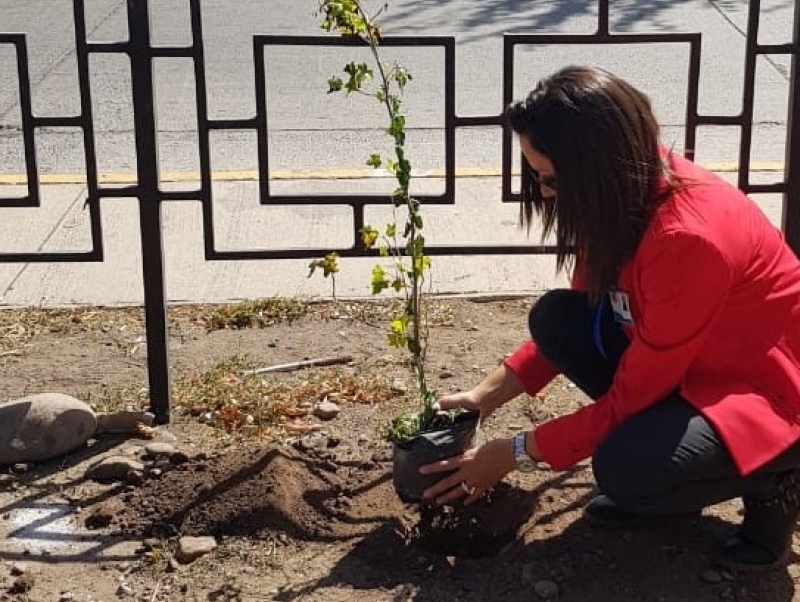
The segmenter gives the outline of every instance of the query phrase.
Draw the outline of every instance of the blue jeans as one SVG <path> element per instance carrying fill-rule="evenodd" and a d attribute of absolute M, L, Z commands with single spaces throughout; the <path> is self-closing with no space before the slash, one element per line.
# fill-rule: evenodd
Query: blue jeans
<path fill-rule="evenodd" d="M 592 466 L 599 489 L 626 510 L 650 514 L 667 514 L 689 512 L 729 499 L 742 496 L 760 499 L 769 497 L 780 474 L 800 466 L 800 442 L 746 478 L 740 475 L 726 447 L 711 424 L 679 394 L 675 391 L 617 427 L 597 448 L 592 459 Z M 598 308 L 591 306 L 585 293 L 571 290 L 552 290 L 539 299 L 530 312 L 529 325 L 532 336 L 542 354 L 589 397 L 596 400 L 609 389 L 620 359 L 628 344 L 628 339 L 615 320 L 607 302 Z"/>

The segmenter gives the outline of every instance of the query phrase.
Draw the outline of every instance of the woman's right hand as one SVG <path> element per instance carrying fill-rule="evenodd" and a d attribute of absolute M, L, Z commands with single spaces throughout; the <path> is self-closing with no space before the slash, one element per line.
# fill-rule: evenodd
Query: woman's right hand
<path fill-rule="evenodd" d="M 468 391 L 462 391 L 442 396 L 437 400 L 442 410 L 460 409 L 479 411 L 481 406 L 473 389 Z"/>
<path fill-rule="evenodd" d="M 440 397 L 438 400 L 438 404 L 441 410 L 445 411 L 455 409 L 462 409 L 470 411 L 476 411 L 480 413 L 482 422 L 491 414 L 495 408 L 484 407 L 487 405 L 482 404 L 475 389 L 465 391 L 461 391 Z"/>
<path fill-rule="evenodd" d="M 442 396 L 438 401 L 441 410 L 462 409 L 480 412 L 482 422 L 489 417 L 496 409 L 511 399 L 523 392 L 523 387 L 521 382 L 512 371 L 502 364 L 481 381 L 478 385 L 469 390 Z"/>

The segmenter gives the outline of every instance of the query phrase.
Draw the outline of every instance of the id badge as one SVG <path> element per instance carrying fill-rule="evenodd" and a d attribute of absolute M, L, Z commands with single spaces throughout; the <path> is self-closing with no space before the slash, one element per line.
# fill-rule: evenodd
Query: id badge
<path fill-rule="evenodd" d="M 611 291 L 609 294 L 609 298 L 615 322 L 624 325 L 633 325 L 633 317 L 631 312 L 628 293 L 620 291 Z"/>

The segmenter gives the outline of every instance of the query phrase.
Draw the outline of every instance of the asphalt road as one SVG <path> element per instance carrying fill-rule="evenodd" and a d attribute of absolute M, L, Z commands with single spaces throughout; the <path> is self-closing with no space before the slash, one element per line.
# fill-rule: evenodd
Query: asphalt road
<path fill-rule="evenodd" d="M 277 48 L 267 52 L 266 63 L 270 153 L 270 168 L 290 174 L 298 170 L 328 171 L 362 167 L 365 156 L 385 143 L 381 108 L 361 98 L 340 99 L 325 95 L 327 79 L 354 55 L 348 50 Z M 596 5 L 590 0 L 537 1 L 521 0 L 394 0 L 382 18 L 388 35 L 453 35 L 457 43 L 457 115 L 497 115 L 502 109 L 502 33 L 590 33 L 596 26 Z M 210 116 L 215 119 L 240 119 L 254 116 L 255 96 L 252 36 L 258 34 L 319 34 L 314 0 L 203 0 L 202 7 Z M 611 28 L 618 32 L 701 32 L 703 36 L 700 109 L 703 114 L 726 115 L 740 111 L 747 0 L 637 0 L 611 3 Z M 641 86 L 652 96 L 668 142 L 682 145 L 688 51 L 684 45 L 523 47 L 518 51 L 515 94 L 520 97 L 541 76 L 566 63 L 590 63 L 609 68 Z M 79 112 L 71 0 L 0 0 L 0 31 L 27 34 L 34 112 L 41 116 L 69 116 Z M 99 169 L 112 178 L 123 178 L 135 168 L 129 65 L 122 55 L 96 55 L 91 64 Z M 155 70 L 161 172 L 189 174 L 198 171 L 195 90 L 190 59 L 157 59 Z M 404 51 L 400 58 L 415 76 L 406 98 L 412 156 L 420 169 L 438 169 L 443 163 L 443 59 L 439 50 Z M 758 64 L 753 160 L 778 165 L 783 159 L 789 65 L 785 56 L 761 57 Z M 13 47 L 0 44 L 0 178 L 24 172 Z M 82 174 L 85 168 L 79 131 L 69 128 L 37 131 L 37 147 L 41 171 L 46 174 Z M 256 144 L 253 132 L 227 132 L 212 136 L 214 171 L 252 172 L 257 166 Z M 151 2 L 152 37 L 158 46 L 185 45 L 191 42 L 187 1 L 155 0 Z M 458 168 L 496 170 L 499 162 L 499 133 L 496 128 L 471 128 L 458 134 Z M 127 39 L 126 0 L 86 0 L 87 27 L 90 41 L 117 41 Z M 790 41 L 793 0 L 762 1 L 760 42 L 779 43 Z M 734 128 L 706 128 L 699 134 L 698 161 L 735 162 L 738 133 Z"/>
<path fill-rule="evenodd" d="M 355 56 L 346 50 L 272 49 L 265 53 L 269 134 L 269 164 L 274 192 L 290 194 L 391 190 L 391 180 L 360 178 L 366 157 L 387 142 L 381 108 L 365 99 L 327 97 L 327 79 Z M 503 33 L 592 33 L 598 25 L 594 0 L 393 0 L 383 19 L 388 35 L 456 37 L 456 113 L 461 116 L 497 115 L 502 111 Z M 348 207 L 260 206 L 253 176 L 257 163 L 255 134 L 239 131 L 212 136 L 216 248 L 223 250 L 286 248 L 348 248 L 353 238 Z M 117 198 L 102 203 L 104 262 L 69 264 L 0 264 L 0 306 L 141 304 L 142 270 L 136 200 Z M 214 302 L 270 296 L 325 296 L 331 293 L 331 282 L 306 278 L 308 260 L 206 262 L 202 236 L 204 220 L 198 203 L 166 203 L 163 227 L 167 298 L 172 302 Z M 248 119 L 255 114 L 253 36 L 257 34 L 322 34 L 313 15 L 317 0 L 202 0 L 209 116 L 213 119 Z M 702 115 L 731 115 L 741 110 L 747 4 L 745 0 L 612 0 L 611 29 L 617 32 L 702 32 L 703 38 L 700 101 Z M 38 128 L 36 144 L 43 185 L 41 208 L 0 208 L 0 252 L 81 252 L 91 248 L 81 134 L 74 128 Z M 540 77 L 567 63 L 593 63 L 617 72 L 649 92 L 663 126 L 664 140 L 681 149 L 687 88 L 687 48 L 677 45 L 521 47 L 516 55 L 515 95 L 522 96 Z M 437 245 L 531 244 L 517 226 L 517 207 L 499 204 L 500 128 L 463 128 L 456 137 L 458 174 L 475 176 L 458 180 L 456 206 L 427 208 L 426 235 Z M 66 118 L 80 112 L 71 0 L 0 0 L 0 31 L 26 34 L 35 115 Z M 184 186 L 198 171 L 195 89 L 191 60 L 158 58 L 155 64 L 159 156 L 164 186 Z M 106 180 L 131 183 L 135 166 L 129 63 L 123 55 L 93 55 L 90 65 L 98 166 Z M 551 256 L 518 255 L 511 257 L 439 257 L 434 264 L 430 290 L 441 293 L 512 293 L 540 291 L 558 282 Z M 443 63 L 440 51 L 414 50 L 398 56 L 414 75 L 406 97 L 411 161 L 419 172 L 440 170 L 443 162 Z M 774 181 L 783 163 L 789 64 L 783 57 L 759 57 L 752 158 L 758 182 Z M 0 43 L 0 198 L 24 193 L 25 187 L 12 185 L 24 170 L 14 48 Z M 190 42 L 188 0 L 151 0 L 152 36 L 158 46 L 187 46 Z M 86 0 L 88 38 L 94 42 L 127 40 L 127 0 Z M 738 154 L 738 130 L 718 127 L 700 130 L 696 157 L 731 179 Z M 761 42 L 779 44 L 791 40 L 793 0 L 763 0 Z M 341 297 L 369 296 L 371 260 L 348 260 L 335 287 Z M 758 200 L 771 220 L 780 223 L 780 195 L 762 195 Z M 414 182 L 430 193 L 439 192 L 440 180 L 415 178 Z M 376 224 L 386 217 L 376 207 L 366 218 Z"/>

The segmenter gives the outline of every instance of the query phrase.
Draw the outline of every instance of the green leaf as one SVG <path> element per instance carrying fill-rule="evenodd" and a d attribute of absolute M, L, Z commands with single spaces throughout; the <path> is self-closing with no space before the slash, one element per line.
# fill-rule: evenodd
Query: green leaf
<path fill-rule="evenodd" d="M 361 238 L 363 246 L 367 249 L 371 249 L 375 244 L 380 234 L 378 230 L 373 227 L 369 225 L 366 225 L 360 229 Z"/>
<path fill-rule="evenodd" d="M 309 265 L 309 272 L 308 277 L 310 278 L 318 268 L 323 270 L 323 276 L 326 278 L 334 274 L 339 272 L 339 266 L 338 261 L 339 257 L 337 253 L 333 252 L 328 254 L 322 259 L 312 261 Z"/>
<path fill-rule="evenodd" d="M 404 89 L 408 82 L 412 79 L 411 75 L 406 68 L 398 66 L 394 73 L 394 78 L 398 85 L 401 91 Z"/>
<path fill-rule="evenodd" d="M 342 90 L 343 82 L 341 78 L 334 76 L 329 79 L 328 82 L 329 87 L 328 94 L 334 93 Z"/>
<path fill-rule="evenodd" d="M 383 268 L 379 265 L 375 265 L 372 270 L 371 282 L 372 294 L 374 295 L 380 293 L 390 285 L 390 283 Z"/>
<path fill-rule="evenodd" d="M 376 153 L 372 153 L 366 162 L 366 165 L 370 166 L 376 169 L 382 166 L 382 160 L 380 155 Z"/>
<path fill-rule="evenodd" d="M 387 224 L 385 234 L 387 238 L 393 238 L 396 234 L 396 224 L 394 223 L 389 223 L 391 224 Z"/>

